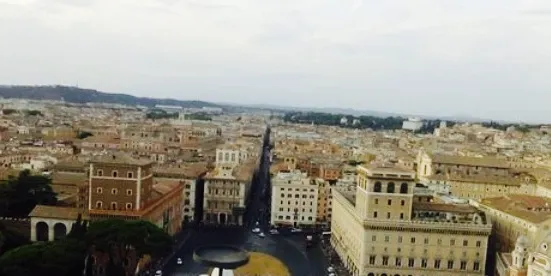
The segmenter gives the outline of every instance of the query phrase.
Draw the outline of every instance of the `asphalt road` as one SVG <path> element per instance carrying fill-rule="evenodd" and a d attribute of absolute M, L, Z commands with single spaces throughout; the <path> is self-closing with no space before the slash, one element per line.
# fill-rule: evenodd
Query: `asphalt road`
<path fill-rule="evenodd" d="M 238 229 L 217 229 L 215 230 L 205 230 L 196 232 L 186 245 L 182 248 L 168 264 L 163 271 L 163 275 L 199 275 L 208 271 L 208 268 L 194 262 L 192 257 L 194 249 L 200 246 L 212 244 L 229 244 L 243 248 L 248 251 L 253 252 L 260 252 L 269 254 L 281 260 L 288 268 L 292 276 L 319 276 L 326 275 L 327 263 L 319 245 L 308 249 L 304 245 L 304 236 L 300 234 L 289 236 L 278 235 L 274 236 L 267 234 L 265 238 L 261 238 L 257 235 L 248 230 Z M 183 264 L 178 266 L 175 258 L 182 258 Z"/>

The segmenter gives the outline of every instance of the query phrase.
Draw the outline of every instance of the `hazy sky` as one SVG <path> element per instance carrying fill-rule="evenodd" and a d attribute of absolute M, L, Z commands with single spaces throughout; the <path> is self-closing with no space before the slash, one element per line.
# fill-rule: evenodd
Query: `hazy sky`
<path fill-rule="evenodd" d="M 359 0 L 0 0 L 0 84 L 64 84 L 141 96 L 167 97 L 237 103 L 349 108 L 432 115 L 467 115 L 486 118 L 551 122 L 551 0 L 391 0 L 387 1 Z"/>

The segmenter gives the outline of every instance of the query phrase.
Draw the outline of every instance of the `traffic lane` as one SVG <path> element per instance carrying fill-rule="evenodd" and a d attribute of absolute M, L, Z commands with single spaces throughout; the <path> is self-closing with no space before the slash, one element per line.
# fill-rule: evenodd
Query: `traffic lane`
<path fill-rule="evenodd" d="M 164 269 L 165 275 L 188 275 L 192 274 L 197 275 L 207 272 L 208 268 L 201 265 L 193 261 L 193 250 L 198 247 L 209 244 L 229 244 L 242 247 L 246 250 L 253 252 L 262 252 L 273 256 L 277 258 L 285 264 L 292 276 L 316 276 L 325 274 L 326 262 L 323 256 L 316 247 L 306 249 L 303 235 L 298 234 L 293 236 L 267 235 L 264 239 L 248 231 L 244 231 L 240 233 L 230 232 L 230 233 L 206 231 L 197 233 L 192 239 L 177 255 Z M 176 258 L 181 257 L 184 264 L 180 265 L 176 265 Z"/>

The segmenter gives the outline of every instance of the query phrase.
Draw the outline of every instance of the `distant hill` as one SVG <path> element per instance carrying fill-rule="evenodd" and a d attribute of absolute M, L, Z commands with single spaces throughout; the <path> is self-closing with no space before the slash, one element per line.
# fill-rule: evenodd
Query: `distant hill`
<path fill-rule="evenodd" d="M 151 107 L 158 105 L 172 105 L 190 108 L 211 107 L 220 107 L 219 105 L 207 102 L 199 101 L 187 101 L 172 99 L 160 99 L 141 97 L 137 97 L 125 94 L 106 93 L 95 90 L 64 86 L 0 86 L 0 97 L 5 98 L 13 98 L 37 100 L 54 100 L 59 101 L 64 100 L 65 102 L 81 104 L 90 103 L 105 103 L 129 105 L 141 105 Z"/>

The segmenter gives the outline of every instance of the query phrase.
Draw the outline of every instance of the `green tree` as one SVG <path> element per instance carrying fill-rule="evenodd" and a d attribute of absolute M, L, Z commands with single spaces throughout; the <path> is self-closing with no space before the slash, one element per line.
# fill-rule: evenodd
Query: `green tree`
<path fill-rule="evenodd" d="M 65 239 L 53 242 L 40 242 L 22 246 L 11 250 L 0 256 L 0 274 L 6 276 L 35 275 L 77 275 L 83 271 L 83 262 L 86 250 L 85 243 L 75 239 Z"/>
<path fill-rule="evenodd" d="M 110 258 L 106 268 L 107 275 L 126 275 L 134 272 L 139 259 L 147 255 L 157 258 L 166 254 L 170 251 L 173 241 L 171 237 L 161 229 L 150 222 L 144 221 L 128 221 L 117 219 L 109 219 L 92 223 L 88 229 L 86 237 L 89 247 L 105 254 Z M 131 259 L 134 252 L 137 258 Z"/>
<path fill-rule="evenodd" d="M 37 204 L 44 205 L 55 205 L 57 202 L 56 194 L 52 189 L 50 185 L 51 181 L 49 178 L 38 175 L 31 175 L 29 170 L 23 170 L 17 178 L 12 177 L 0 184 L 0 216 L 17 217 L 27 217 L 27 216 Z"/>

